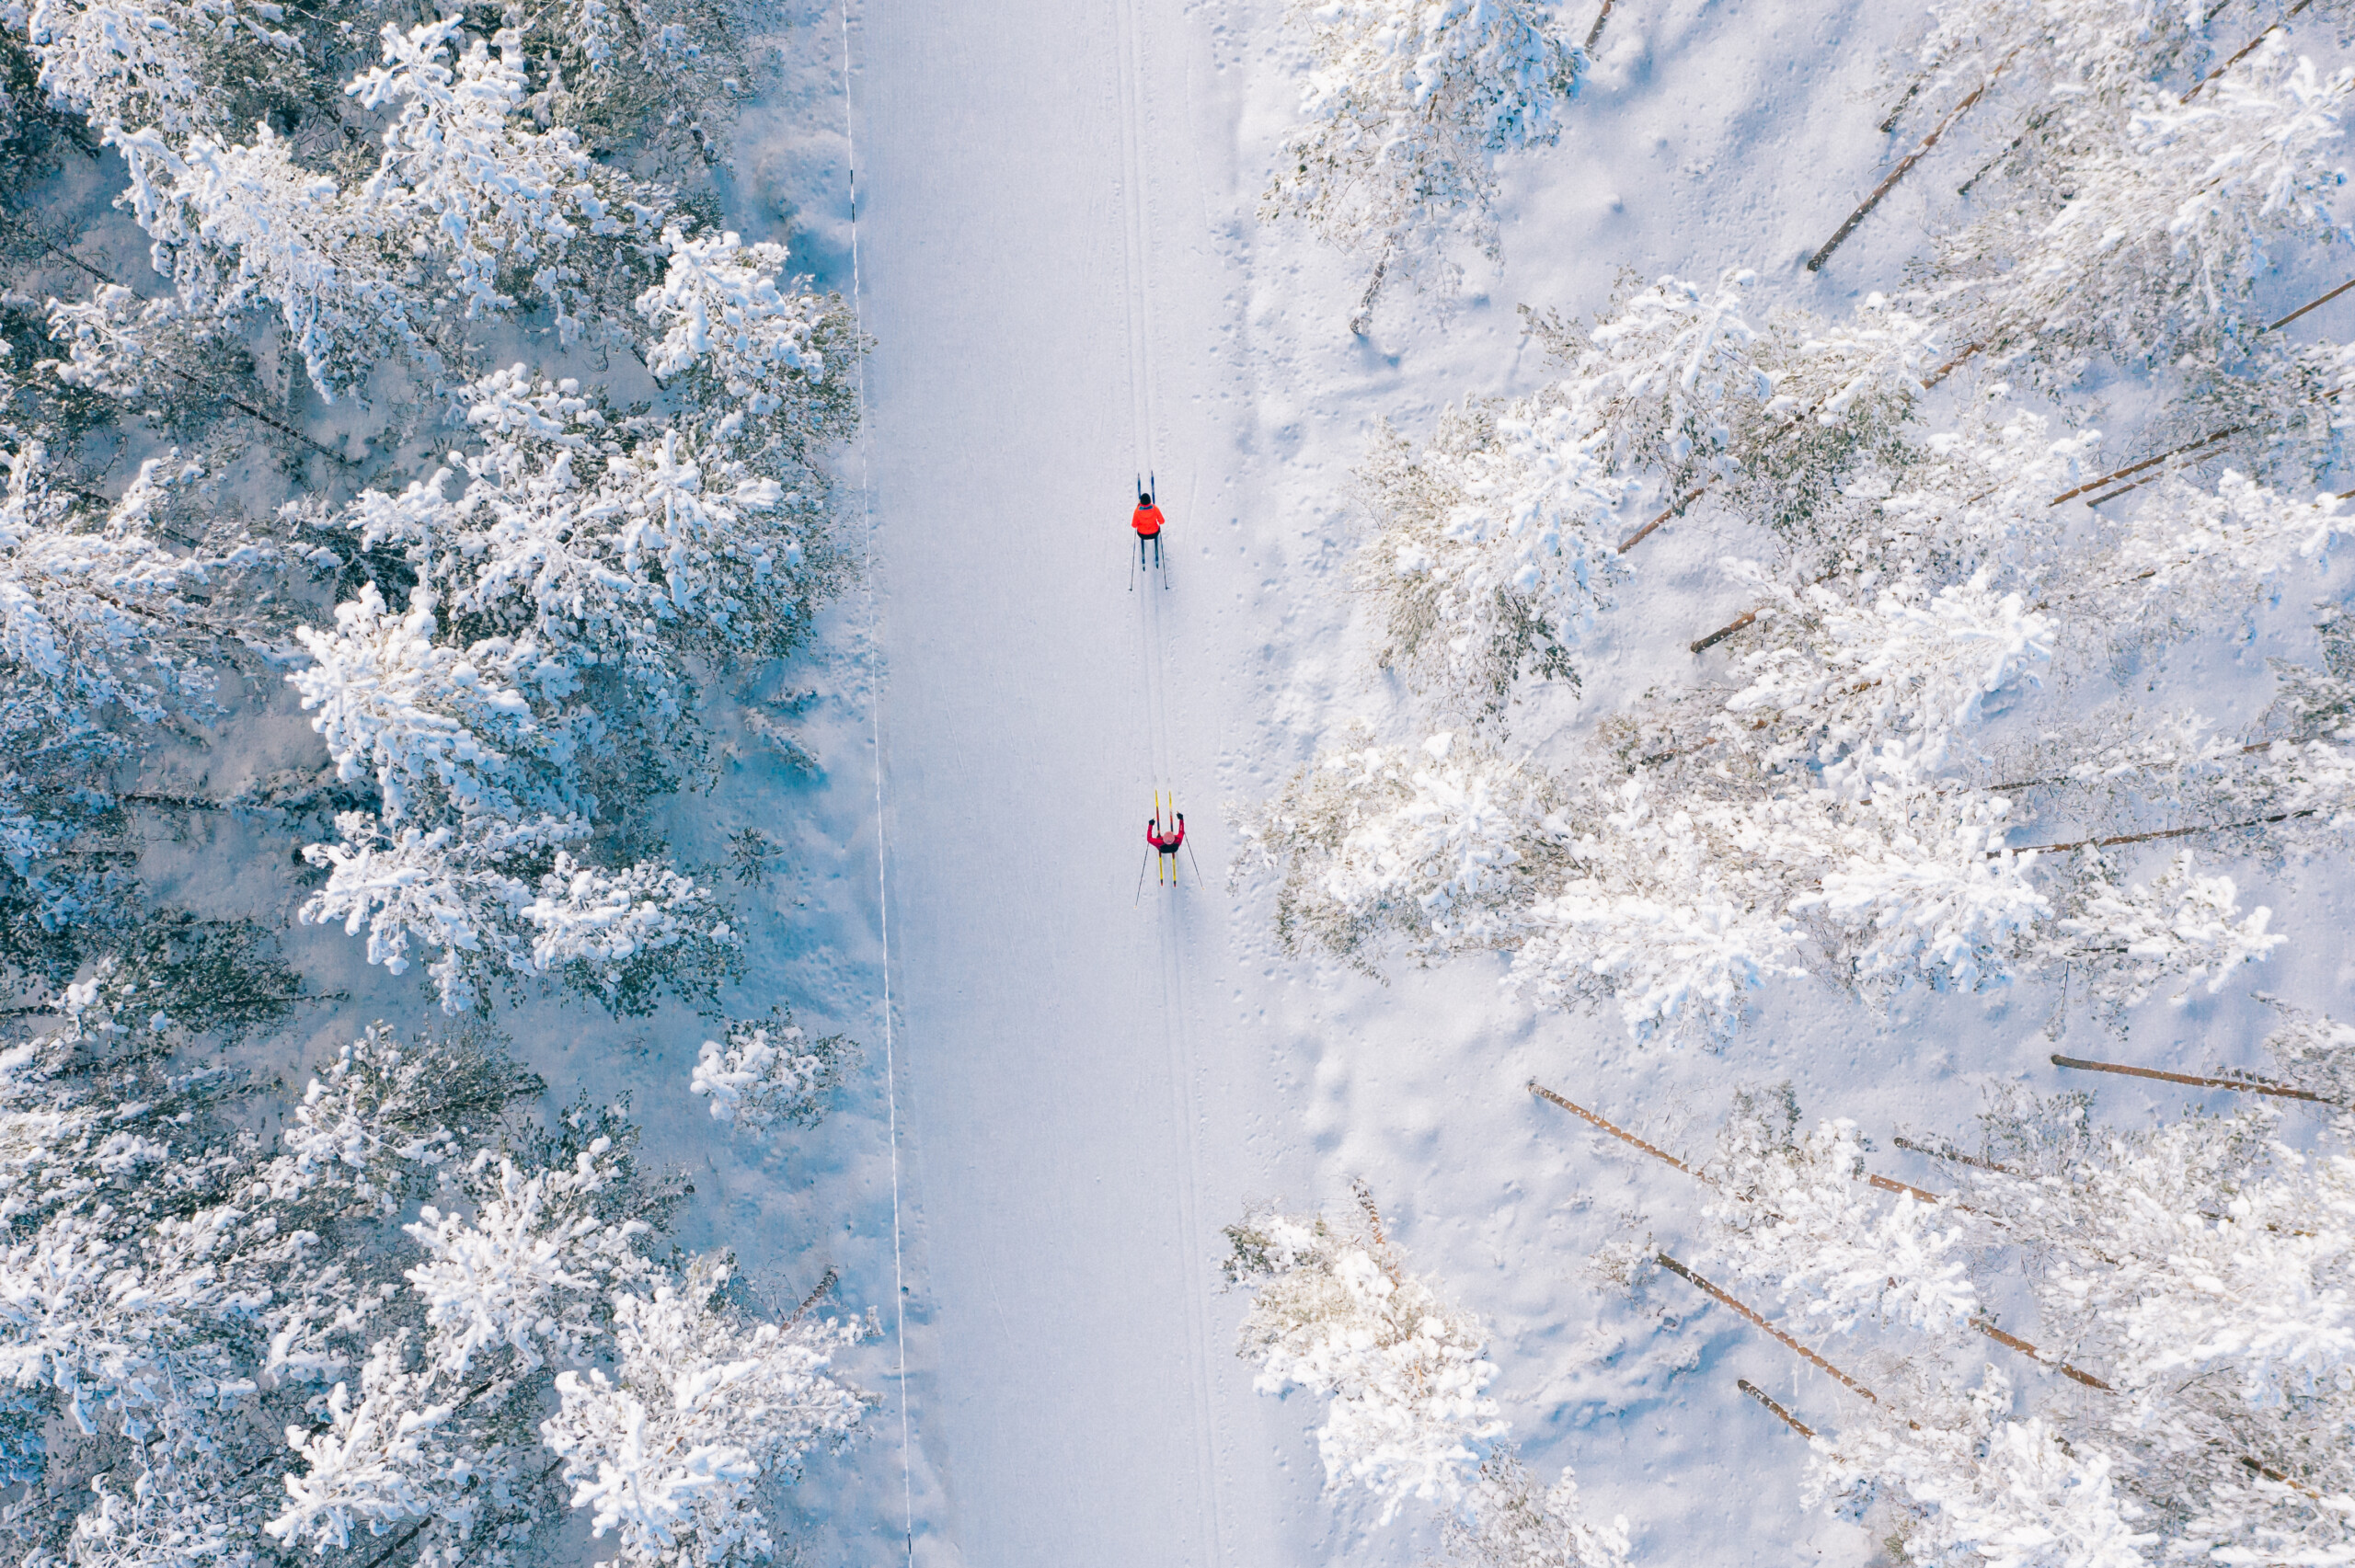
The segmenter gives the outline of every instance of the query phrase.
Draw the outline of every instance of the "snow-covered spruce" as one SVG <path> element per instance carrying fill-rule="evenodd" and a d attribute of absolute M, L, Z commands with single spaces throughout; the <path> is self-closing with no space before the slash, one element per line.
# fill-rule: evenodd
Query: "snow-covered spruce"
<path fill-rule="evenodd" d="M 1445 1301 L 1429 1280 L 1409 1275 L 1397 1250 L 1373 1231 L 1261 1207 L 1225 1230 L 1233 1249 L 1223 1265 L 1227 1281 L 1252 1293 L 1238 1353 L 1259 1368 L 1254 1387 L 1279 1395 L 1296 1386 L 1330 1400 L 1316 1435 L 1329 1486 L 1362 1485 L 1381 1500 L 1385 1523 L 1409 1497 L 1453 1506 L 1465 1499 L 1488 1445 L 1506 1429 L 1484 1391 L 1496 1370 L 1481 1355 L 1486 1332 L 1478 1322 Z"/>
<path fill-rule="evenodd" d="M 705 1040 L 689 1084 L 693 1093 L 709 1097 L 711 1117 L 744 1133 L 765 1134 L 781 1123 L 810 1127 L 824 1116 L 826 1097 L 840 1085 L 857 1055 L 857 1047 L 844 1036 L 811 1039 L 779 1008 L 764 1020 L 731 1021 L 723 1040 Z"/>
<path fill-rule="evenodd" d="M 1496 245 L 1494 155 L 1555 143 L 1586 62 L 1552 0 L 1342 0 L 1294 6 L 1293 21 L 1307 29 L 1314 63 L 1303 93 L 1304 122 L 1283 146 L 1263 205 L 1263 215 L 1304 218 L 1326 241 L 1371 258 L 1373 272 L 1351 326 L 1358 332 L 1387 278 L 1449 271 L 1444 243 L 1459 236 L 1491 253 Z"/>
<path fill-rule="evenodd" d="M 478 1037 L 405 1041 L 381 1025 L 348 1046 L 311 1082 L 271 1150 L 242 1128 L 240 1103 L 254 1086 L 219 1074 L 167 1072 L 174 1039 L 111 1011 L 108 989 L 83 985 L 59 1000 L 63 1025 L 0 1053 L 10 1242 L 0 1256 L 0 1355 L 11 1369 L 0 1448 L 19 1494 L 11 1527 L 36 1561 L 164 1562 L 190 1540 L 230 1561 L 415 1548 L 415 1561 L 514 1563 L 563 1502 L 559 1470 L 601 1526 L 621 1514 L 626 1561 L 738 1562 L 773 1528 L 759 1504 L 803 1453 L 849 1432 L 867 1400 L 828 1369 L 831 1354 L 862 1331 L 830 1322 L 752 1324 L 725 1300 L 726 1260 L 653 1261 L 650 1246 L 678 1193 L 675 1180 L 641 1170 L 620 1110 L 580 1104 L 546 1127 L 522 1109 L 544 1086 Z M 609 1356 L 618 1378 L 576 1369 Z"/>

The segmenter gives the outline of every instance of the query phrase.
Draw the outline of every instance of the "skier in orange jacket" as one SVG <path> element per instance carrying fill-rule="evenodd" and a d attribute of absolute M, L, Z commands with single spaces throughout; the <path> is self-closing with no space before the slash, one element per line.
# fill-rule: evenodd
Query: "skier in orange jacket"
<path fill-rule="evenodd" d="M 1137 505 L 1132 516 L 1132 524 L 1139 539 L 1140 555 L 1139 566 L 1145 568 L 1146 546 L 1150 541 L 1153 566 L 1157 567 L 1161 564 L 1160 534 L 1166 521 L 1164 515 L 1155 503 L 1149 491 L 1140 487 Z"/>

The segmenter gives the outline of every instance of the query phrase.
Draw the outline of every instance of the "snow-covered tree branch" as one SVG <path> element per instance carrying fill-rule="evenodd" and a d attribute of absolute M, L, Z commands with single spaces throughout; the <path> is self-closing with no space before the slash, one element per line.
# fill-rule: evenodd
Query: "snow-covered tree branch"
<path fill-rule="evenodd" d="M 1293 17 L 1308 31 L 1315 62 L 1303 92 L 1304 122 L 1283 147 L 1263 206 L 1265 215 L 1305 218 L 1327 241 L 1372 258 L 1373 275 L 1351 329 L 1363 332 L 1365 315 L 1391 271 L 1411 275 L 1443 266 L 1443 241 L 1458 234 L 1487 251 L 1496 247 L 1494 155 L 1555 143 L 1562 132 L 1564 109 L 1587 63 L 1550 0 L 1448 0 L 1428 5 L 1397 0 L 1342 0 L 1341 4 L 1297 6 Z"/>

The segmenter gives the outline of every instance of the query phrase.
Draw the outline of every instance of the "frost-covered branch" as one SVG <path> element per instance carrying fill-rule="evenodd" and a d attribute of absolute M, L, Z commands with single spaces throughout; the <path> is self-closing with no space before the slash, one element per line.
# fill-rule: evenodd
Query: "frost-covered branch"
<path fill-rule="evenodd" d="M 1409 1496 L 1453 1505 L 1472 1487 L 1485 1450 L 1505 1428 L 1485 1390 L 1496 1368 L 1481 1357 L 1485 1330 L 1436 1294 L 1433 1282 L 1408 1275 L 1396 1250 L 1377 1236 L 1339 1228 L 1320 1217 L 1298 1218 L 1262 1208 L 1226 1230 L 1234 1249 L 1223 1265 L 1228 1282 L 1252 1292 L 1239 1353 L 1260 1368 L 1254 1387 L 1276 1394 L 1296 1385 L 1330 1399 L 1317 1436 L 1329 1486 L 1364 1485 L 1382 1500 L 1385 1523 Z"/>

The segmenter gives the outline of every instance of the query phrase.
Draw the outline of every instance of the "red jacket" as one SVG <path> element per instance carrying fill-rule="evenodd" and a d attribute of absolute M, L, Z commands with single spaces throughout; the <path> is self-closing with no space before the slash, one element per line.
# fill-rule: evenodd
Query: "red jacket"
<path fill-rule="evenodd" d="M 1166 520 L 1157 506 L 1150 503 L 1138 505 L 1132 516 L 1132 527 L 1140 536 L 1149 538 L 1158 534 Z"/>
<path fill-rule="evenodd" d="M 1185 834 L 1184 819 L 1181 814 L 1177 818 L 1177 825 L 1173 834 L 1165 836 L 1160 833 L 1157 819 L 1149 820 L 1146 837 L 1149 844 L 1165 853 L 1174 852 L 1183 841 Z"/>

